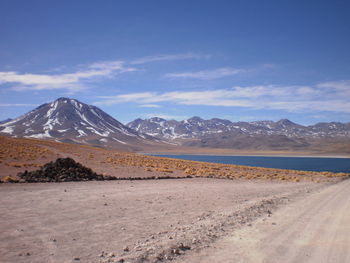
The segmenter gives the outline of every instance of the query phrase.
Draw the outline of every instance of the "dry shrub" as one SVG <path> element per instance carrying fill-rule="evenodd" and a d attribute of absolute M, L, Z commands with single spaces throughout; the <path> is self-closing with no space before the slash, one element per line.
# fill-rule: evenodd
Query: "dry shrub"
<path fill-rule="evenodd" d="M 167 168 L 157 168 L 159 169 L 155 169 L 158 171 L 168 173 L 173 173 L 173 171 Z"/>
<path fill-rule="evenodd" d="M 19 181 L 19 180 L 10 176 L 5 176 L 3 180 L 3 182 L 8 183 L 18 183 Z"/>

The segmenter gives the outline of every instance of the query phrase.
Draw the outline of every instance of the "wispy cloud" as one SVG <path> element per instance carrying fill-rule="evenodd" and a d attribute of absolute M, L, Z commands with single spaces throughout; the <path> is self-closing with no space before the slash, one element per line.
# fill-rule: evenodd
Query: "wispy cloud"
<path fill-rule="evenodd" d="M 61 74 L 38 74 L 11 72 L 0 72 L 0 83 L 8 83 L 12 84 L 12 89 L 17 91 L 30 90 L 56 90 L 60 89 L 67 90 L 70 92 L 76 92 L 86 88 L 83 82 L 93 80 L 96 78 L 104 78 L 114 76 L 112 75 L 135 71 L 135 68 L 127 67 L 124 66 L 124 62 L 120 61 L 102 61 L 104 62 L 99 62 L 88 65 L 86 65 L 84 69 L 71 73 Z"/>
<path fill-rule="evenodd" d="M 162 106 L 155 104 L 141 104 L 143 105 L 139 105 L 139 107 L 148 108 L 159 108 Z"/>
<path fill-rule="evenodd" d="M 171 73 L 170 73 L 163 75 L 167 78 L 189 78 L 205 80 L 217 79 L 219 78 L 240 74 L 248 71 L 243 69 L 232 68 L 228 67 L 230 68 L 220 68 L 212 70 L 208 70 L 191 72 Z"/>
<path fill-rule="evenodd" d="M 190 118 L 188 117 L 190 116 L 180 115 L 172 115 L 160 113 L 145 113 L 140 115 L 141 118 L 146 118 L 146 119 L 154 117 L 156 117 L 169 120 L 182 120 Z"/>
<path fill-rule="evenodd" d="M 266 109 L 283 110 L 293 112 L 299 112 L 322 111 L 350 113 L 350 102 L 348 93 L 350 89 L 350 81 L 321 83 L 314 86 L 281 86 L 271 85 L 263 86 L 235 87 L 228 89 L 224 89 L 200 91 L 178 91 L 161 93 L 155 92 L 131 93 L 112 96 L 104 96 L 95 104 L 105 104 L 109 105 L 130 102 L 142 105 L 146 104 L 167 103 L 186 105 L 223 106 L 224 107 L 241 107 L 255 109 Z"/>
<path fill-rule="evenodd" d="M 166 61 L 182 60 L 189 59 L 203 59 L 210 58 L 210 55 L 203 55 L 191 53 L 186 53 L 184 54 L 165 54 L 152 56 L 148 56 L 131 61 L 130 64 L 135 65 L 144 64 L 153 62 Z"/>
<path fill-rule="evenodd" d="M 66 66 L 62 66 L 55 69 L 46 71 L 44 74 L 25 73 L 21 73 L 14 71 L 10 71 L 0 72 L 0 85 L 6 83 L 11 85 L 11 89 L 16 91 L 35 90 L 66 90 L 70 93 L 75 93 L 85 89 L 88 87 L 87 83 L 102 78 L 109 78 L 122 73 L 137 71 L 137 65 L 154 62 L 193 59 L 201 59 L 208 58 L 211 56 L 191 53 L 186 53 L 182 54 L 167 54 L 152 56 L 148 56 L 131 61 L 123 61 L 119 60 L 113 61 L 101 61 L 86 65 L 77 65 L 75 70 L 71 69 L 71 73 L 56 73 L 69 68 Z"/>
<path fill-rule="evenodd" d="M 327 90 L 331 93 L 334 91 L 336 91 L 340 96 L 344 96 L 346 98 L 350 99 L 350 80 L 342 80 L 344 81 L 340 81 L 326 82 L 318 84 L 317 87 L 321 89 Z M 329 94 L 331 95 L 333 94 Z"/>

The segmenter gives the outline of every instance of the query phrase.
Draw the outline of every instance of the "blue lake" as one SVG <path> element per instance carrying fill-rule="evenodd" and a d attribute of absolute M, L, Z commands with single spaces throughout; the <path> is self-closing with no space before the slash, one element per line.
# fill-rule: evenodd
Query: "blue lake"
<path fill-rule="evenodd" d="M 218 163 L 227 164 L 232 164 L 252 166 L 259 167 L 276 168 L 283 169 L 304 170 L 309 171 L 320 171 L 341 172 L 350 173 L 350 158 L 328 158 L 306 157 L 273 157 L 251 156 L 230 156 L 208 155 L 152 155 L 156 156 L 173 158 L 197 161 Z"/>

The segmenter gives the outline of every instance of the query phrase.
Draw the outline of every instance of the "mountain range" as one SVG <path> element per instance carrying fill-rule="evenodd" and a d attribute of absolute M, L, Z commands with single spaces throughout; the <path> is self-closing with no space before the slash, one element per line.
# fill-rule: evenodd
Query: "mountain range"
<path fill-rule="evenodd" d="M 137 119 L 127 124 L 128 127 L 135 130 L 158 138 L 174 140 L 178 139 L 195 138 L 205 137 L 211 134 L 225 134 L 229 133 L 232 135 L 248 135 L 252 136 L 259 135 L 282 135 L 291 138 L 309 137 L 314 138 L 337 137 L 350 137 L 350 123 L 341 123 L 337 122 L 323 123 L 319 123 L 314 125 L 306 126 L 294 123 L 287 119 L 282 119 L 276 122 L 270 121 L 238 122 L 232 122 L 228 120 L 215 118 L 208 120 L 201 119 L 200 117 L 193 117 L 189 119 L 181 121 L 172 120 L 168 121 L 161 118 L 156 117 L 148 119 Z"/>
<path fill-rule="evenodd" d="M 228 120 L 216 118 L 205 120 L 199 117 L 193 117 L 189 119 L 181 121 L 171 120 L 170 121 L 157 117 L 147 119 L 137 119 L 127 124 L 128 127 L 142 133 L 147 134 L 160 139 L 167 140 L 186 146 L 218 148 L 246 149 L 265 150 L 307 150 L 311 148 L 322 150 L 322 146 L 327 147 L 333 144 L 347 145 L 350 138 L 350 123 L 341 123 L 337 122 L 323 123 L 318 123 L 314 125 L 306 126 L 294 123 L 287 119 L 283 119 L 276 121 L 232 122 Z"/>
<path fill-rule="evenodd" d="M 148 119 L 137 119 L 125 125 L 95 106 L 85 104 L 77 100 L 68 98 L 60 98 L 52 102 L 44 104 L 25 114 L 15 119 L 11 119 L 0 122 L 0 134 L 8 136 L 43 139 L 105 147 L 109 147 L 133 151 L 143 151 L 150 148 L 158 148 L 163 150 L 168 147 L 172 148 L 181 147 L 220 148 L 239 150 L 313 151 L 318 152 L 340 152 L 350 153 L 350 123 L 331 122 L 305 126 L 283 119 L 276 121 L 233 122 L 228 120 L 216 118 L 205 120 L 199 117 L 193 117 L 184 121 L 168 120 L 156 117 Z"/>

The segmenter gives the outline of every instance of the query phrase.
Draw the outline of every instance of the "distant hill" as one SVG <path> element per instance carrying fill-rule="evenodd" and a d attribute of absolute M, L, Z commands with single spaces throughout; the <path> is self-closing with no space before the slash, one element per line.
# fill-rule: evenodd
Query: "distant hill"
<path fill-rule="evenodd" d="M 162 143 L 159 140 L 147 135 L 142 134 L 124 125 L 100 109 L 94 106 L 85 104 L 75 99 L 64 98 L 60 98 L 52 102 L 44 104 L 16 119 L 0 124 L 0 134 L 6 134 L 11 136 L 18 137 L 45 139 L 106 147 L 113 147 L 134 150 L 142 149 L 146 145 Z"/>
<path fill-rule="evenodd" d="M 0 125 L 1 124 L 8 122 L 12 120 L 13 119 L 9 118 L 7 119 L 6 119 L 2 121 L 0 121 Z"/>
<path fill-rule="evenodd" d="M 307 126 L 297 124 L 287 119 L 282 119 L 278 121 L 231 122 L 232 121 L 216 118 L 206 120 L 196 117 L 181 121 L 169 120 L 156 117 L 148 119 L 137 119 L 127 124 L 128 127 L 140 132 L 162 139 L 177 143 L 184 146 L 219 148 L 245 149 L 260 150 L 311 150 L 313 149 L 322 151 L 325 150 L 330 151 L 340 149 L 343 151 L 350 152 L 350 148 L 346 151 L 346 145 L 349 145 L 350 133 L 350 123 L 341 123 L 337 122 L 323 123 Z"/>

